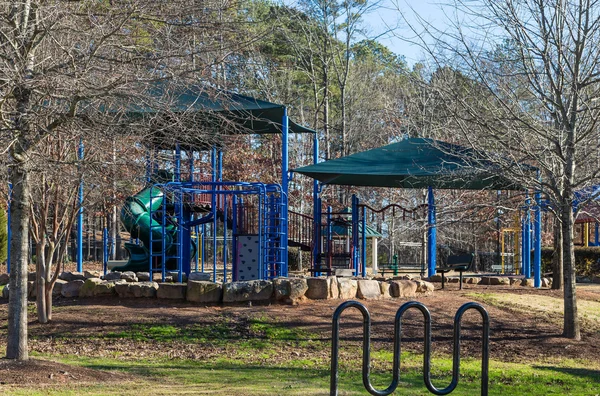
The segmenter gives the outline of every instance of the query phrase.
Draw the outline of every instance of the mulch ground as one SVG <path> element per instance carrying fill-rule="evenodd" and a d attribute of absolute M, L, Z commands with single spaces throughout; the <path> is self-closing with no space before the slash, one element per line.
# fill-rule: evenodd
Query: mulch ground
<path fill-rule="evenodd" d="M 75 382 L 78 384 L 87 383 L 93 383 L 113 381 L 125 381 L 131 378 L 123 374 L 113 373 L 68 365 L 46 360 L 31 359 L 27 361 L 17 361 L 5 359 L 0 359 L 0 385 L 60 385 Z"/>
<path fill-rule="evenodd" d="M 174 302 L 152 299 L 111 299 L 57 299 L 52 323 L 45 325 L 36 323 L 32 314 L 29 327 L 30 350 L 42 353 L 87 356 L 120 356 L 123 360 L 150 357 L 162 357 L 207 360 L 227 354 L 234 346 L 221 343 L 203 343 L 178 340 L 171 342 L 137 342 L 130 339 L 101 337 L 109 332 L 116 333 L 128 331 L 136 324 L 160 324 L 178 327 L 210 325 L 216 323 L 226 323 L 234 328 L 239 339 L 250 339 L 255 336 L 248 324 L 251 318 L 266 318 L 283 326 L 302 329 L 312 341 L 330 342 L 332 313 L 341 300 L 307 301 L 296 306 L 278 305 L 235 305 L 201 306 L 183 302 Z M 536 314 L 486 305 L 490 317 L 491 333 L 490 355 L 492 359 L 510 362 L 529 362 L 555 358 L 593 359 L 600 354 L 600 329 L 595 326 L 587 326 L 583 329 L 581 342 L 561 338 L 561 317 L 556 314 Z M 436 290 L 434 295 L 418 299 L 429 308 L 432 315 L 433 353 L 451 353 L 454 314 L 461 305 L 474 299 L 466 294 L 476 292 L 512 293 L 518 298 L 526 299 L 531 294 L 562 298 L 562 292 L 551 290 L 537 290 L 513 287 L 466 285 L 464 291 L 459 291 L 456 284 L 448 284 L 446 290 Z M 115 374 L 63 365 L 52 362 L 33 360 L 27 363 L 16 363 L 0 359 L 0 383 L 60 384 L 59 383 L 115 380 Z M 405 300 L 364 301 L 371 314 L 373 348 L 384 348 L 391 351 L 395 312 Z M 462 355 L 479 357 L 481 352 L 481 318 L 476 311 L 466 313 L 463 319 Z M 403 321 L 403 350 L 422 352 L 423 318 L 420 312 L 410 310 Z M 358 345 L 362 337 L 362 318 L 356 310 L 349 310 L 344 313 L 342 321 L 342 338 L 344 343 Z M 294 348 L 282 344 L 281 361 L 311 357 L 329 361 L 329 348 L 324 346 Z M 578 299 L 600 301 L 600 286 L 578 289 Z M 7 323 L 7 303 L 3 300 L 0 304 L 0 323 Z M 0 342 L 5 344 L 6 330 L 6 324 L 0 330 Z"/>

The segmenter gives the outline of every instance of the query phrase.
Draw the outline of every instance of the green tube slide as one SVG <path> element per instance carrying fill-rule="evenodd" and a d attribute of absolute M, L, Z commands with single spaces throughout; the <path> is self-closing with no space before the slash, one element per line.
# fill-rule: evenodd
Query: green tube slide
<path fill-rule="evenodd" d="M 126 199 L 120 217 L 125 229 L 131 234 L 132 238 L 138 238 L 142 244 L 125 243 L 125 247 L 129 253 L 129 259 L 126 265 L 113 268 L 113 271 L 122 271 L 147 272 L 149 268 L 150 248 L 154 254 L 161 254 L 163 249 L 163 239 L 167 256 L 172 256 L 176 254 L 177 245 L 173 243 L 176 238 L 176 227 L 170 224 L 166 225 L 164 235 L 161 223 L 151 217 L 151 211 L 155 212 L 161 209 L 164 198 L 163 192 L 154 186 L 143 190 L 133 196 Z M 176 269 L 177 265 L 175 258 L 167 261 L 167 269 Z M 195 256 L 196 250 L 195 245 L 192 244 L 191 249 L 192 253 L 191 258 Z"/>

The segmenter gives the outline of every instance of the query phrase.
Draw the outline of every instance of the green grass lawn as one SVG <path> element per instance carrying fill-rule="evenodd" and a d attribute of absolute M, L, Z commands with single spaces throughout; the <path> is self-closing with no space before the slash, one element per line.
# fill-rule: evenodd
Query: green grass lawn
<path fill-rule="evenodd" d="M 177 395 L 202 394 L 242 396 L 247 395 L 329 395 L 330 336 L 291 326 L 267 316 L 257 314 L 239 319 L 224 315 L 215 317 L 210 324 L 186 323 L 132 323 L 105 333 L 69 331 L 53 335 L 57 345 L 54 349 L 30 353 L 34 358 L 51 360 L 71 365 L 124 374 L 126 379 L 116 375 L 114 382 L 94 383 L 71 382 L 67 385 L 0 385 L 0 393 L 15 395 Z M 595 356 L 582 356 L 582 361 L 557 357 L 547 360 L 516 362 L 490 361 L 489 394 L 505 396 L 522 395 L 600 395 L 600 363 Z M 339 395 L 368 395 L 361 382 L 361 347 L 357 341 L 343 340 L 341 349 Z M 401 369 L 401 383 L 394 395 L 429 395 L 422 378 L 422 355 L 403 351 Z M 77 338 L 79 342 L 111 345 L 115 342 L 130 345 L 128 352 L 136 351 L 136 345 L 149 344 L 157 353 L 153 355 L 131 354 L 126 355 L 118 351 L 103 355 L 87 356 L 68 354 L 59 347 Z M 387 388 L 391 380 L 392 353 L 390 343 L 373 344 L 371 382 L 379 389 Z M 480 361 L 476 358 L 462 359 L 459 384 L 453 395 L 480 395 Z M 434 385 L 443 389 L 451 380 L 452 356 L 438 354 L 433 356 L 432 375 Z M 183 348 L 201 345 L 204 351 L 213 351 L 211 356 L 199 355 L 193 358 L 167 358 L 163 352 L 173 345 Z M 472 293 L 471 297 L 501 307 L 519 300 L 514 296 L 504 296 L 491 293 Z M 546 297 L 538 302 L 528 299 L 520 298 L 523 309 L 559 310 L 554 299 Z M 597 307 L 583 304 L 584 310 L 589 309 L 588 315 L 593 316 Z M 43 339 L 47 336 L 32 336 L 33 340 Z"/>
<path fill-rule="evenodd" d="M 18 395 L 59 395 L 79 394 L 104 395 L 109 394 L 138 395 L 174 394 L 259 395 L 328 395 L 329 383 L 329 361 L 307 359 L 289 360 L 279 364 L 270 363 L 268 359 L 261 363 L 247 364 L 242 356 L 226 357 L 208 362 L 195 360 L 163 359 L 130 360 L 69 356 L 39 356 L 70 364 L 96 369 L 130 374 L 134 376 L 131 382 L 95 385 L 82 384 L 77 386 L 38 389 L 26 388 L 11 388 L 8 393 Z M 600 371 L 590 368 L 591 363 L 571 360 L 533 364 L 490 362 L 490 395 L 598 395 L 600 391 Z M 397 395 L 429 395 L 423 384 L 421 370 L 422 356 L 404 353 L 402 358 L 401 383 Z M 365 395 L 360 372 L 360 354 L 350 353 L 356 358 L 343 359 L 340 368 L 340 395 Z M 474 358 L 462 361 L 459 385 L 453 395 L 477 395 L 480 391 L 480 362 Z M 386 351 L 374 351 L 372 381 L 379 389 L 386 388 L 390 381 L 391 354 Z M 442 388 L 450 382 L 451 357 L 434 357 L 433 372 L 434 385 Z"/>

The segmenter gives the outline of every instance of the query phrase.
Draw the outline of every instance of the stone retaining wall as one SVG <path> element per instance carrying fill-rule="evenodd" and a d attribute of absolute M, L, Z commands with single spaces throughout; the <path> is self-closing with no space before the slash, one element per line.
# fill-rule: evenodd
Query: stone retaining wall
<path fill-rule="evenodd" d="M 304 300 L 335 299 L 351 299 L 358 298 L 368 300 L 405 297 L 412 298 L 431 294 L 434 289 L 433 284 L 417 279 L 379 280 L 331 277 L 305 278 L 277 278 L 272 281 L 260 280 L 223 283 L 208 281 L 205 275 L 191 274 L 187 283 L 166 282 L 162 283 L 150 281 L 147 273 L 119 272 L 110 273 L 105 276 L 95 272 L 69 272 L 61 274 L 54 287 L 53 294 L 67 298 L 86 297 L 154 298 L 205 303 L 275 302 L 294 304 Z M 29 296 L 35 298 L 35 274 L 31 273 L 28 284 Z M 1 296 L 8 298 L 9 289 L 6 285 Z"/>
<path fill-rule="evenodd" d="M 258 280 L 241 282 L 217 283 L 210 281 L 210 274 L 202 273 L 192 273 L 186 283 L 173 282 L 177 277 L 170 274 L 168 278 L 170 282 L 161 283 L 149 280 L 149 273 L 115 272 L 103 276 L 98 272 L 86 272 L 82 273 L 74 272 L 66 272 L 61 274 L 54 287 L 53 295 L 67 298 L 80 297 L 104 297 L 117 296 L 121 298 L 154 298 L 205 303 L 267 302 L 272 301 L 290 304 L 295 304 L 303 300 L 342 299 L 358 299 L 371 300 L 394 298 L 413 298 L 432 294 L 434 290 L 433 282 L 441 282 L 441 276 L 434 276 L 425 281 L 416 277 L 406 276 L 389 279 L 382 278 L 372 279 L 338 277 L 288 278 L 277 278 L 272 281 Z M 489 276 L 475 277 L 464 276 L 463 282 L 469 284 L 533 287 L 533 279 L 528 279 Z M 29 296 L 35 299 L 35 273 L 30 273 L 28 277 Z M 551 287 L 551 279 L 543 278 L 541 287 Z M 448 283 L 459 283 L 458 277 L 446 277 Z M 8 277 L 0 274 L 0 285 L 8 283 Z M 7 298 L 9 290 L 7 285 L 3 290 L 2 297 Z"/>

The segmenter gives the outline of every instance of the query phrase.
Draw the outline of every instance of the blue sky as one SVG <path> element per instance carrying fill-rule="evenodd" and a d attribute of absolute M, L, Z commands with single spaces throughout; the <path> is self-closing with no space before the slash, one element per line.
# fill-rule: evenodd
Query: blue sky
<path fill-rule="evenodd" d="M 416 15 L 437 27 L 441 28 L 446 25 L 447 18 L 445 13 L 454 11 L 451 7 L 444 5 L 438 0 L 382 0 L 381 8 L 366 16 L 364 20 L 368 36 L 377 36 L 382 35 L 377 39 L 389 48 L 394 52 L 405 57 L 407 62 L 410 66 L 422 59 L 423 55 L 420 47 L 410 43 L 411 37 L 414 42 L 414 34 L 408 26 L 407 22 L 418 26 L 418 19 Z M 393 33 L 386 33 L 390 28 L 395 28 Z"/>

